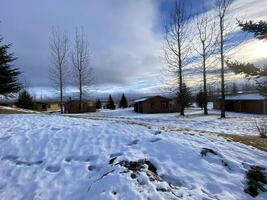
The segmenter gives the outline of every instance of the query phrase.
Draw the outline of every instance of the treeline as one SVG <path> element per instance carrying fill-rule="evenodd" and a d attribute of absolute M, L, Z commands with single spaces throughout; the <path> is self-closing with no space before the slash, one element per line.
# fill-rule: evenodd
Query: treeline
<path fill-rule="evenodd" d="M 95 104 L 96 104 L 96 109 L 100 109 L 104 107 L 104 108 L 113 110 L 116 109 L 116 106 L 113 99 L 111 95 L 109 95 L 108 99 L 105 105 L 102 105 L 102 103 L 100 99 L 97 100 Z M 121 108 L 127 108 L 129 107 L 127 98 L 126 97 L 124 93 L 123 93 L 119 102 L 119 103 L 118 107 Z"/>

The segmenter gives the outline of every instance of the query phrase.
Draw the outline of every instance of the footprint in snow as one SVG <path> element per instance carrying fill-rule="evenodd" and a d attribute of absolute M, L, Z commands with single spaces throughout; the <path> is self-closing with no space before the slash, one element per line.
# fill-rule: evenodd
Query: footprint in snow
<path fill-rule="evenodd" d="M 161 131 L 156 131 L 155 130 L 154 135 L 158 135 L 161 134 Z"/>
<path fill-rule="evenodd" d="M 127 144 L 129 146 L 130 146 L 138 144 L 139 140 L 137 139 Z"/>
<path fill-rule="evenodd" d="M 152 143 L 153 143 L 157 142 L 161 140 L 160 138 L 156 138 L 149 141 Z"/>
<path fill-rule="evenodd" d="M 42 160 L 32 161 L 26 161 L 20 160 L 19 161 L 18 156 L 13 155 L 9 155 L 4 157 L 3 156 L 2 160 L 6 160 L 11 162 L 15 164 L 16 165 L 30 166 L 35 165 L 39 165 L 43 163 L 43 161 Z"/>
<path fill-rule="evenodd" d="M 94 165 L 89 165 L 87 169 L 89 170 L 87 171 L 98 171 L 102 168 L 100 166 Z"/>
<path fill-rule="evenodd" d="M 66 158 L 65 159 L 66 162 L 76 161 L 77 162 L 88 162 L 97 158 L 97 156 L 93 156 L 95 155 L 91 156 L 70 156 Z"/>
<path fill-rule="evenodd" d="M 120 152 L 118 153 L 116 153 L 110 154 L 110 158 L 114 157 L 118 157 L 124 154 Z"/>
<path fill-rule="evenodd" d="M 51 130 L 53 131 L 57 131 L 55 132 L 62 130 L 60 128 L 52 127 Z"/>
<path fill-rule="evenodd" d="M 59 165 L 52 165 L 54 166 L 50 165 L 52 166 L 48 166 L 46 167 L 46 171 L 47 171 L 51 173 L 55 173 L 59 171 L 61 169 Z"/>

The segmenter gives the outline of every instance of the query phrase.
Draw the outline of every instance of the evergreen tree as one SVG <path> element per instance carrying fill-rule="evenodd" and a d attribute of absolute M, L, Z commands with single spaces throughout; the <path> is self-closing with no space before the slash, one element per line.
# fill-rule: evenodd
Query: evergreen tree
<path fill-rule="evenodd" d="M 116 107 L 113 100 L 111 95 L 109 95 L 109 98 L 107 104 L 107 108 L 112 110 L 116 109 Z"/>
<path fill-rule="evenodd" d="M 21 88 L 21 84 L 18 83 L 18 76 L 20 73 L 18 69 L 16 68 L 12 68 L 12 62 L 16 59 L 13 54 L 9 53 L 8 52 L 9 49 L 11 45 L 1 45 L 2 39 L 1 37 L 0 39 L 0 95 L 6 96 L 7 97 L 14 93 L 18 92 Z"/>
<path fill-rule="evenodd" d="M 123 92 L 120 102 L 119 107 L 122 108 L 127 108 L 128 106 L 128 102 Z"/>
<path fill-rule="evenodd" d="M 196 96 L 196 100 L 197 106 L 201 108 L 202 110 L 204 107 L 205 102 L 204 98 L 204 94 L 202 90 L 200 90 L 200 91 Z"/>
<path fill-rule="evenodd" d="M 99 98 L 96 102 L 96 109 L 101 109 L 102 108 L 102 104 Z"/>
<path fill-rule="evenodd" d="M 252 21 L 247 21 L 244 23 L 240 21 L 238 21 L 238 25 L 242 28 L 242 30 L 247 32 L 254 33 L 254 36 L 259 39 L 267 39 L 267 22 L 265 21 L 254 22 Z"/>
<path fill-rule="evenodd" d="M 236 83 L 233 83 L 232 88 L 231 94 L 232 93 L 233 94 L 237 94 L 238 93 L 238 89 Z"/>
<path fill-rule="evenodd" d="M 256 79 L 258 87 L 257 88 L 261 94 L 267 96 L 267 83 L 266 79 L 267 75 L 267 66 L 266 64 L 263 68 L 257 67 L 254 65 L 249 63 L 245 63 L 233 62 L 232 64 L 231 62 L 229 67 L 237 74 L 241 74 L 242 73 L 246 75 L 248 77 L 253 77 Z M 267 40 L 267 22 L 265 21 L 254 22 L 252 21 L 247 21 L 244 23 L 240 21 L 238 21 L 238 25 L 242 28 L 243 31 L 253 33 L 256 38 L 262 40 Z M 259 79 L 264 79 L 263 81 Z"/>
<path fill-rule="evenodd" d="M 184 82 L 182 85 L 182 91 L 180 92 L 178 92 L 178 103 L 183 107 L 188 107 L 193 103 L 191 102 L 192 96 L 190 90 L 186 85 Z"/>
<path fill-rule="evenodd" d="M 234 62 L 229 62 L 228 60 L 227 64 L 228 66 L 234 73 L 239 74 L 245 74 L 248 79 L 254 78 L 255 81 L 256 79 L 257 84 L 257 88 L 260 93 L 266 96 L 267 96 L 267 83 L 266 78 L 267 80 L 267 65 L 261 68 L 262 67 L 257 67 L 253 64 L 249 63 L 244 63 L 236 61 Z"/>
<path fill-rule="evenodd" d="M 16 106 L 22 108 L 29 109 L 33 109 L 34 105 L 32 96 L 26 91 L 25 90 L 21 92 L 20 93 L 18 99 L 16 103 Z"/>

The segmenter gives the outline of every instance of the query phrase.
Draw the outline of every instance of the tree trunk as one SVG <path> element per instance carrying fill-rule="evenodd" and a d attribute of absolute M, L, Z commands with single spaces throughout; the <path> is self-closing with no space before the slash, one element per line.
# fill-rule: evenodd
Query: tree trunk
<path fill-rule="evenodd" d="M 221 16 L 220 21 L 220 33 L 221 41 L 220 45 L 221 55 L 221 118 L 225 118 L 225 91 L 224 74 L 224 42 L 223 38 L 224 26 L 223 19 Z"/>
<path fill-rule="evenodd" d="M 61 113 L 62 115 L 64 111 L 63 110 L 63 81 L 62 72 L 62 68 L 60 71 L 60 105 Z"/>
<path fill-rule="evenodd" d="M 185 110 L 182 94 L 183 96 L 183 87 L 182 72 L 182 65 L 181 50 L 181 43 L 179 37 L 180 39 L 180 35 L 178 33 L 178 46 L 179 58 L 178 56 L 179 62 L 178 61 L 179 67 L 179 82 L 180 102 L 181 106 L 180 115 L 184 116 L 184 108 Z"/>
<path fill-rule="evenodd" d="M 83 96 L 82 91 L 82 74 L 80 73 L 82 73 L 80 70 L 79 75 L 79 108 L 81 113 L 83 111 L 82 104 L 82 94 Z"/>
<path fill-rule="evenodd" d="M 206 115 L 208 114 L 207 103 L 208 105 L 207 98 L 207 90 L 206 75 L 206 56 L 205 45 L 203 42 L 203 84 L 204 100 L 204 114 Z"/>

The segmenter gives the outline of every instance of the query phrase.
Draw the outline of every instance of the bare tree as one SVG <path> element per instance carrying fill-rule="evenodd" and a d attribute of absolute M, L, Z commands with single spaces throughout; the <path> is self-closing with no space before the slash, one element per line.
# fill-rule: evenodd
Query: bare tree
<path fill-rule="evenodd" d="M 208 60 L 213 54 L 214 53 L 217 41 L 217 33 L 215 29 L 215 22 L 213 16 L 209 15 L 206 10 L 203 9 L 203 14 L 199 15 L 197 18 L 196 26 L 198 35 L 198 40 L 197 44 L 202 44 L 195 48 L 195 49 L 198 54 L 202 59 L 202 64 L 201 69 L 202 67 L 203 83 L 203 100 L 204 114 L 208 114 L 207 103 L 208 105 L 207 90 L 207 64 Z"/>
<path fill-rule="evenodd" d="M 52 65 L 50 69 L 50 78 L 54 86 L 60 93 L 60 101 L 61 115 L 64 111 L 63 110 L 63 92 L 66 79 L 67 63 L 67 57 L 69 50 L 69 43 L 68 36 L 64 33 L 60 33 L 59 28 L 55 29 L 56 28 L 53 28 L 50 39 L 49 43 L 50 51 L 50 57 L 52 64 Z"/>
<path fill-rule="evenodd" d="M 181 108 L 180 115 L 184 115 L 185 104 L 183 96 L 184 93 L 183 88 L 183 69 L 188 63 L 189 54 L 191 49 L 188 40 L 189 42 L 190 28 L 189 23 L 190 16 L 188 12 L 187 14 L 186 7 L 184 1 L 179 0 L 175 0 L 175 4 L 171 13 L 170 14 L 170 20 L 166 23 L 165 30 L 166 35 L 165 36 L 166 45 L 164 46 L 165 58 L 171 72 L 177 77 L 179 84 L 178 100 L 180 104 Z"/>
<path fill-rule="evenodd" d="M 225 72 L 224 65 L 225 67 L 225 57 L 224 48 L 225 32 L 226 28 L 225 23 L 225 17 L 233 1 L 234 0 L 215 0 L 216 10 L 217 8 L 217 13 L 219 18 L 220 36 L 220 52 L 221 70 L 221 117 L 224 118 L 225 118 L 225 80 L 224 76 Z"/>
<path fill-rule="evenodd" d="M 71 52 L 71 56 L 72 66 L 74 74 L 74 80 L 77 85 L 78 85 L 79 93 L 79 97 L 80 105 L 79 103 L 80 109 L 79 107 L 81 113 L 83 110 L 82 104 L 85 87 L 91 85 L 94 79 L 93 73 L 93 69 L 90 66 L 90 62 L 89 64 L 90 58 L 90 54 L 89 49 L 88 42 L 85 36 L 82 27 L 80 31 L 77 28 L 75 39 L 74 46 Z"/>

